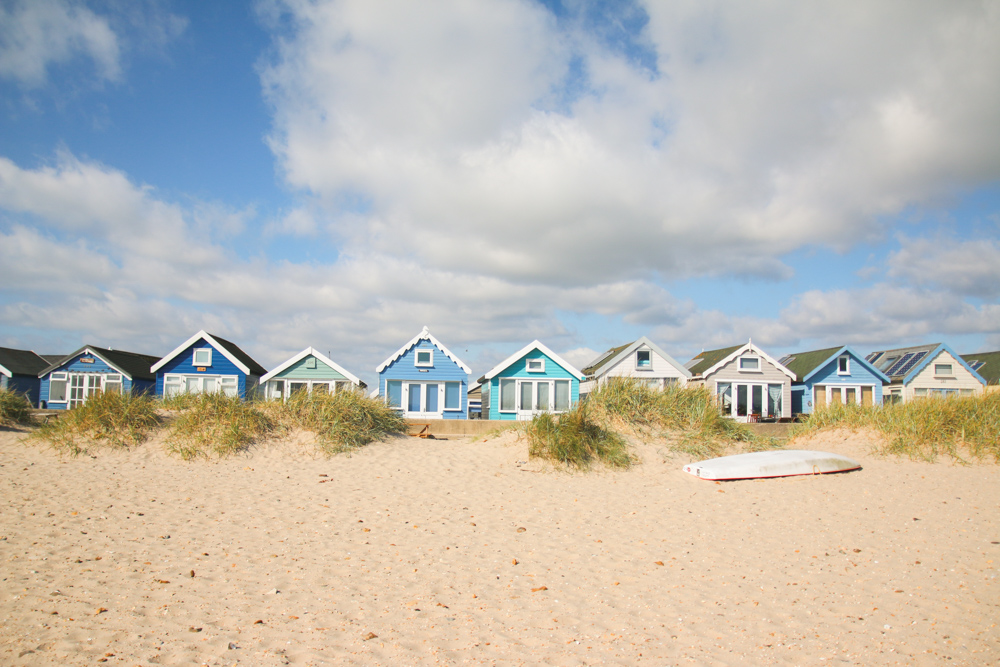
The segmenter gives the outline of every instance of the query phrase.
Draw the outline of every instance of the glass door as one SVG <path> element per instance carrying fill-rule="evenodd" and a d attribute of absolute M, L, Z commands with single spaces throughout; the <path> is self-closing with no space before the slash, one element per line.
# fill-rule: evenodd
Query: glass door
<path fill-rule="evenodd" d="M 69 408 L 73 408 L 84 403 L 85 401 L 86 382 L 87 376 L 80 374 L 70 374 L 70 385 Z"/>

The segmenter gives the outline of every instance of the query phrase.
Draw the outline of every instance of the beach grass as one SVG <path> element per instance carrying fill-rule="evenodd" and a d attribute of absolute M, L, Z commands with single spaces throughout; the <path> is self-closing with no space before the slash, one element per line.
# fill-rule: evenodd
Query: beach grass
<path fill-rule="evenodd" d="M 186 460 L 201 458 L 224 458 L 247 451 L 250 446 L 266 438 L 276 430 L 276 422 L 263 411 L 257 403 L 243 401 L 237 396 L 228 396 L 219 392 L 182 396 L 169 399 L 163 403 L 164 407 L 177 412 L 170 424 L 166 442 L 167 450 Z"/>
<path fill-rule="evenodd" d="M 626 441 L 622 435 L 604 427 L 593 419 L 587 406 L 581 405 L 559 416 L 544 413 L 536 416 L 526 425 L 524 430 L 529 442 L 529 456 L 560 463 L 580 469 L 589 469 L 596 461 L 613 468 L 628 468 L 634 460 L 629 452 Z"/>
<path fill-rule="evenodd" d="M 670 451 L 687 455 L 708 458 L 724 455 L 736 446 L 741 451 L 754 451 L 779 447 L 779 442 L 772 438 L 759 437 L 748 425 L 738 423 L 722 415 L 711 394 L 706 388 L 673 386 L 662 390 L 650 388 L 630 378 L 614 378 L 589 394 L 586 402 L 594 418 L 607 426 L 625 431 L 651 433 L 666 438 Z"/>
<path fill-rule="evenodd" d="M 350 452 L 391 435 L 404 433 L 406 429 L 405 421 L 398 411 L 389 407 L 380 399 L 367 397 L 358 391 L 339 391 L 333 394 L 298 392 L 291 395 L 285 403 L 272 402 L 261 408 L 277 422 L 288 428 L 300 428 L 316 433 L 318 448 L 328 455 Z"/>
<path fill-rule="evenodd" d="M 979 460 L 1000 461 L 1000 392 L 991 392 L 970 396 L 951 396 L 944 398 L 919 398 L 908 402 L 880 406 L 832 405 L 810 415 L 794 428 L 791 435 L 795 437 L 826 429 L 843 428 L 853 430 L 870 429 L 882 435 L 884 444 L 877 451 L 882 454 L 899 455 L 931 461 L 945 454 L 958 461 Z"/>
<path fill-rule="evenodd" d="M 34 421 L 31 410 L 31 405 L 26 395 L 18 392 L 3 389 L 0 393 L 0 427 L 7 427 L 17 425 L 32 425 Z"/>
<path fill-rule="evenodd" d="M 40 426 L 30 437 L 46 443 L 55 449 L 75 455 L 86 453 L 92 446 L 126 449 L 141 444 L 160 423 L 156 412 L 157 404 L 150 396 L 125 393 L 105 392 L 90 396 L 84 404 L 67 411 L 63 415 Z"/>

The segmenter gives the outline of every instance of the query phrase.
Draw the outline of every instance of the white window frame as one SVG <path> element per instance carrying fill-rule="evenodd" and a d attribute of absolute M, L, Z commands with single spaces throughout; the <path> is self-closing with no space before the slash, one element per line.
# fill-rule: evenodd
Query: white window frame
<path fill-rule="evenodd" d="M 445 382 L 439 380 L 429 381 L 419 380 L 403 380 L 401 396 L 402 411 L 405 416 L 415 418 L 441 418 L 445 410 L 444 404 L 445 396 Z M 411 385 L 421 385 L 420 411 L 413 411 L 409 409 Z M 429 398 L 427 389 L 428 385 L 437 385 L 437 404 L 438 408 L 436 412 L 427 412 Z"/>
<path fill-rule="evenodd" d="M 192 365 L 195 367 L 212 367 L 212 354 L 213 348 L 208 347 L 206 348 L 195 348 L 193 352 L 192 361 Z M 199 353 L 203 353 L 207 351 L 208 357 L 207 362 L 199 362 L 198 357 Z"/>
<path fill-rule="evenodd" d="M 434 367 L 434 351 L 430 349 L 419 349 L 415 351 L 414 360 L 414 367 Z M 420 354 L 429 354 L 429 361 L 425 362 L 420 362 Z"/>
<path fill-rule="evenodd" d="M 462 402 L 462 382 L 445 382 L 444 401 L 443 409 L 446 411 L 460 411 Z M 458 401 L 457 405 L 453 406 L 449 406 L 447 402 L 448 390 L 448 385 L 457 385 L 458 389 L 457 397 Z"/>
<path fill-rule="evenodd" d="M 652 350 L 645 349 L 643 350 L 636 350 L 635 363 L 635 369 L 639 371 L 652 371 L 653 367 Z M 641 366 L 639 356 L 640 354 L 648 355 L 648 364 Z"/>
<path fill-rule="evenodd" d="M 837 371 L 838 375 L 850 375 L 850 355 L 843 355 L 838 358 L 838 369 Z"/>
<path fill-rule="evenodd" d="M 511 414 L 517 412 L 518 400 L 518 390 L 516 378 L 500 378 L 498 385 L 498 412 Z M 503 389 L 506 383 L 507 386 L 513 385 L 513 389 L 514 393 L 513 398 L 513 407 L 506 409 L 503 408 Z"/>
<path fill-rule="evenodd" d="M 48 402 L 63 403 L 68 402 L 68 391 L 69 387 L 68 372 L 52 372 L 49 377 L 49 398 Z M 54 400 L 51 398 L 52 392 L 52 381 L 64 383 L 63 384 L 62 398 Z"/>
<path fill-rule="evenodd" d="M 742 373 L 762 373 L 761 364 L 761 358 L 758 356 L 740 356 L 738 362 L 738 371 Z M 756 367 L 752 368 L 744 368 L 744 362 L 752 360 L 756 362 Z"/>
<path fill-rule="evenodd" d="M 525 371 L 529 373 L 545 373 L 545 358 L 535 358 L 533 359 L 526 359 Z"/>
<path fill-rule="evenodd" d="M 949 363 L 934 363 L 934 376 L 939 377 L 954 377 L 954 368 L 953 364 Z M 947 371 L 943 371 L 939 370 L 943 367 L 947 367 Z"/>

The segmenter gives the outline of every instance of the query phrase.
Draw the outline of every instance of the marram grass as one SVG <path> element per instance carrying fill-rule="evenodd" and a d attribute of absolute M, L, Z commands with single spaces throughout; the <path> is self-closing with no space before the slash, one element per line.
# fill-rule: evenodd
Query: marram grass
<path fill-rule="evenodd" d="M 107 392 L 90 396 L 85 403 L 42 425 L 31 437 L 47 443 L 57 450 L 77 455 L 88 451 L 88 447 L 97 446 L 125 449 L 133 447 L 144 441 L 159 424 L 154 400 L 149 396 Z"/>
<path fill-rule="evenodd" d="M 17 392 L 6 390 L 0 391 L 0 427 L 7 427 L 15 425 L 31 425 L 34 421 L 32 415 L 30 403 L 25 395 Z"/>
<path fill-rule="evenodd" d="M 328 455 L 349 452 L 391 435 L 405 432 L 405 422 L 399 412 L 389 407 L 381 400 L 368 397 L 356 391 L 340 391 L 335 394 L 296 392 L 284 403 L 275 402 L 267 405 L 264 409 L 273 419 L 288 428 L 299 428 L 314 432 L 317 437 L 317 446 Z"/>
<path fill-rule="evenodd" d="M 553 461 L 587 470 L 596 460 L 612 468 L 628 468 L 633 460 L 629 453 L 625 439 L 619 434 L 603 427 L 590 418 L 587 406 L 581 405 L 557 417 L 547 413 L 540 414 L 524 427 L 529 441 L 529 456 Z"/>
<path fill-rule="evenodd" d="M 793 430 L 792 437 L 824 429 L 843 428 L 854 430 L 871 429 L 881 434 L 886 444 L 880 449 L 880 453 L 906 456 L 931 461 L 944 454 L 962 462 L 968 459 L 1000 461 L 1000 392 L 990 392 L 971 396 L 952 396 L 945 398 L 919 398 L 906 403 L 876 406 L 837 405 L 828 407 L 809 416 Z"/>
<path fill-rule="evenodd" d="M 258 404 L 243 401 L 237 396 L 227 396 L 221 393 L 206 393 L 169 400 L 165 405 L 180 410 L 170 425 L 166 443 L 167 450 L 186 460 L 201 458 L 224 458 L 247 451 L 251 445 L 264 439 L 275 430 L 276 423 L 259 409 Z"/>

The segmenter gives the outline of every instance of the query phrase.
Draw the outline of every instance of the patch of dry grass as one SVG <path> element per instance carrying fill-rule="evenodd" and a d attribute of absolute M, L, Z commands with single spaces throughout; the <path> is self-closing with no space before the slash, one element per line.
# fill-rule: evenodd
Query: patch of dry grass
<path fill-rule="evenodd" d="M 143 442 L 159 424 L 155 402 L 150 396 L 105 392 L 89 397 L 85 403 L 42 425 L 30 438 L 45 442 L 57 450 L 77 455 L 87 452 L 89 447 L 131 448 Z"/>
<path fill-rule="evenodd" d="M 32 425 L 34 422 L 31 410 L 31 405 L 26 396 L 26 395 L 16 392 L 3 389 L 0 393 L 0 427 L 7 427 L 15 425 Z"/>

